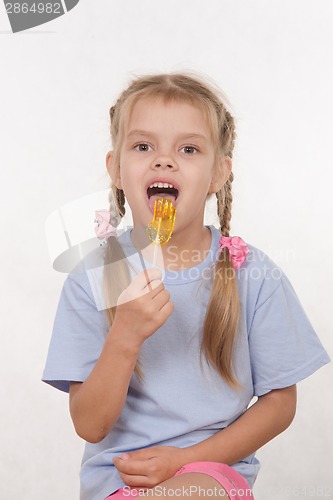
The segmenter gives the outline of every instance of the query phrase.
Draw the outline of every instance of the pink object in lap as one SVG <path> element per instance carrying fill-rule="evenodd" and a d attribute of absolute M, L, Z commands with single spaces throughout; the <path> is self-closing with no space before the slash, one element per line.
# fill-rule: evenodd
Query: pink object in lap
<path fill-rule="evenodd" d="M 214 478 L 228 494 L 230 500 L 254 500 L 250 487 L 245 479 L 236 471 L 228 465 L 216 462 L 193 462 L 182 467 L 175 475 L 176 476 L 187 473 L 202 473 Z M 108 497 L 109 500 L 112 496 L 112 500 L 119 500 L 127 498 L 132 499 L 137 497 L 140 498 L 144 498 L 144 495 L 138 491 L 134 489 L 130 490 L 129 488 L 121 488 Z M 196 493 L 194 489 L 192 493 Z"/>

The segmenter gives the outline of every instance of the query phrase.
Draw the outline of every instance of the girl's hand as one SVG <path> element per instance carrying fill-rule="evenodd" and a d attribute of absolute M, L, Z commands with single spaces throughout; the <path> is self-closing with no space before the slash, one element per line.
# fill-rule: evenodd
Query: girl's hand
<path fill-rule="evenodd" d="M 114 322 L 115 327 L 119 327 L 122 337 L 127 336 L 125 340 L 137 344 L 140 349 L 142 343 L 160 327 L 164 324 L 173 311 L 173 305 L 170 301 L 170 294 L 165 288 L 161 279 L 162 275 L 160 270 L 156 268 L 151 268 L 139 273 L 131 283 L 119 296 L 116 311 Z"/>
<path fill-rule="evenodd" d="M 165 446 L 156 446 L 122 454 L 121 457 L 114 457 L 113 462 L 125 484 L 134 488 L 151 488 L 171 477 L 178 471 L 183 464 L 182 459 L 182 449 L 180 448 Z"/>

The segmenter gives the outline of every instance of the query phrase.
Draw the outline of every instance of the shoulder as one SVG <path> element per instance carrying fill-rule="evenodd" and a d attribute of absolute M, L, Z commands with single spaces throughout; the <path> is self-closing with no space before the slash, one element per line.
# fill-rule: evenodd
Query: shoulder
<path fill-rule="evenodd" d="M 67 278 L 71 280 L 75 281 L 79 283 L 85 280 L 87 273 L 91 270 L 100 268 L 104 266 L 105 258 L 105 247 L 104 245 L 94 249 L 88 253 L 83 256 L 68 273 Z"/>
<path fill-rule="evenodd" d="M 66 276 L 63 285 L 60 301 L 67 309 L 69 305 L 73 308 L 80 309 L 88 307 L 94 309 L 99 309 L 98 300 L 98 295 L 95 290 L 96 288 L 95 283 L 101 280 L 105 253 L 105 248 L 101 246 L 90 251 L 74 264 L 71 270 L 70 269 Z"/>
<path fill-rule="evenodd" d="M 295 317 L 303 315 L 304 313 L 300 300 L 292 284 L 282 268 L 263 251 L 251 244 L 248 244 L 249 252 L 243 265 L 240 269 L 236 270 L 236 276 L 240 300 L 250 316 L 261 310 L 264 315 L 263 319 L 272 319 L 272 314 L 285 314 L 293 312 Z"/>
<path fill-rule="evenodd" d="M 248 294 L 258 297 L 260 294 L 262 300 L 266 300 L 281 284 L 282 280 L 286 278 L 284 273 L 280 266 L 273 261 L 265 252 L 250 243 L 246 242 L 249 251 L 243 263 L 240 268 L 234 270 L 235 275 L 239 291 L 241 295 Z M 219 252 L 219 239 L 221 235 L 219 230 L 214 226 L 211 227 L 214 240 L 215 251 Z M 227 279 L 228 275 L 223 278 Z"/>
<path fill-rule="evenodd" d="M 280 283 L 280 279 L 284 273 L 281 267 L 268 256 L 265 252 L 251 244 L 247 243 L 249 251 L 243 264 L 239 269 L 237 275 L 237 279 L 246 279 L 259 282 L 268 281 L 271 283 L 273 288 Z"/>
<path fill-rule="evenodd" d="M 265 252 L 251 244 L 247 243 L 249 251 L 243 264 L 240 268 L 235 271 L 240 295 L 248 295 L 252 303 L 257 308 L 267 300 L 282 286 L 284 282 L 288 280 L 281 267 L 270 258 Z"/>

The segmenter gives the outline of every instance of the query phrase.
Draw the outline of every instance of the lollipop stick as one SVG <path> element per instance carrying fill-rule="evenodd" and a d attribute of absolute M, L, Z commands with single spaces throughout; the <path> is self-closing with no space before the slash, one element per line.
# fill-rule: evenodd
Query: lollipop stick
<path fill-rule="evenodd" d="M 157 266 L 156 265 L 157 257 L 157 253 L 158 245 L 154 245 L 153 261 L 153 267 Z"/>

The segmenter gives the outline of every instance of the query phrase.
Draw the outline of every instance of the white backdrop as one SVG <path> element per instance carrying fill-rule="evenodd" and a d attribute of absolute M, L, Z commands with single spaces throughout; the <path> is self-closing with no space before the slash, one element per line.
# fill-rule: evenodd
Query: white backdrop
<path fill-rule="evenodd" d="M 110 146 L 108 107 L 134 74 L 192 69 L 210 76 L 227 94 L 238 123 L 238 142 L 234 165 L 235 174 L 232 231 L 268 253 L 287 273 L 330 356 L 333 352 L 330 285 L 332 281 L 332 144 L 333 76 L 332 72 L 333 6 L 331 0 L 181 0 L 80 1 L 73 10 L 56 20 L 26 32 L 11 34 L 4 7 L 0 7 L 1 78 L 0 83 L 1 163 L 1 316 L 0 389 L 1 413 L 0 498 L 8 500 L 73 500 L 78 499 L 78 476 L 83 444 L 75 434 L 69 417 L 67 396 L 40 382 L 56 308 L 65 274 L 53 271 L 44 225 L 50 213 L 67 203 L 106 188 L 105 155 Z M 333 461 L 331 422 L 333 418 L 332 389 L 333 366 L 328 365 L 299 385 L 298 415 L 289 429 L 257 453 L 263 467 L 254 489 L 256 500 L 333 497 L 332 465 Z M 93 216 L 86 226 L 93 227 Z"/>

